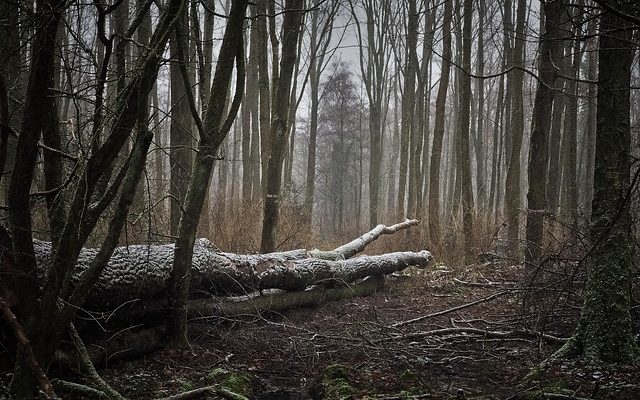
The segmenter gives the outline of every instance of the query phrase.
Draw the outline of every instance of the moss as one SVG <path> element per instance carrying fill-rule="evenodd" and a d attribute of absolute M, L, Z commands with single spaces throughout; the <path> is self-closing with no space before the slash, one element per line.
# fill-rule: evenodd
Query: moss
<path fill-rule="evenodd" d="M 328 400 L 339 400 L 353 395 L 357 393 L 357 389 L 349 382 L 347 372 L 345 367 L 339 364 L 333 364 L 326 367 L 323 375 L 322 382 L 324 392 L 323 399 Z"/>
<path fill-rule="evenodd" d="M 248 397 L 251 397 L 253 393 L 253 385 L 254 377 L 250 374 L 238 371 L 229 371 L 222 368 L 216 368 L 207 374 L 204 379 L 210 384 L 217 384 L 226 389 L 237 394 Z"/>
<path fill-rule="evenodd" d="M 189 391 L 194 389 L 195 387 L 194 383 L 187 379 L 180 378 L 176 380 L 178 381 L 177 382 L 181 391 Z"/>

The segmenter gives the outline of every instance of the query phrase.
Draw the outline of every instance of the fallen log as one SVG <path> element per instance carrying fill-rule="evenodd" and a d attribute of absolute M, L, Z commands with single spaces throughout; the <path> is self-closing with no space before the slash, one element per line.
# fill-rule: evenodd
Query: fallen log
<path fill-rule="evenodd" d="M 353 282 L 364 277 L 390 274 L 410 266 L 425 268 L 433 258 L 428 251 L 390 253 L 377 256 L 365 256 L 349 259 L 315 258 L 312 253 L 301 250 L 268 254 L 242 255 L 220 252 L 208 239 L 198 239 L 194 246 L 192 274 L 192 298 L 205 297 L 215 294 L 234 295 L 251 293 L 257 290 L 278 289 L 289 291 L 299 291 L 313 285 L 331 285 L 337 282 Z M 89 297 L 82 307 L 97 311 L 109 310 L 131 301 L 142 299 L 153 299 L 160 301 L 166 295 L 166 284 L 172 267 L 174 246 L 168 245 L 134 245 L 117 248 L 105 269 L 95 284 Z M 333 251 L 343 258 L 347 258 L 360 251 L 379 236 L 415 225 L 417 221 L 409 221 L 389 227 L 380 225 L 365 235 Z M 50 264 L 51 244 L 47 242 L 35 241 L 34 246 L 41 277 Z M 98 249 L 86 248 L 81 251 L 71 285 L 76 283 L 97 253 Z"/>
<path fill-rule="evenodd" d="M 297 307 L 311 307 L 330 301 L 366 296 L 381 290 L 384 286 L 385 280 L 383 276 L 367 278 L 351 285 L 341 284 L 333 288 L 317 287 L 295 292 L 273 291 L 264 294 L 254 293 L 250 295 L 231 297 L 214 297 L 188 301 L 188 319 L 194 321 L 216 318 L 238 317 L 269 312 L 278 312 Z M 162 348 L 167 345 L 163 327 L 144 323 L 146 319 L 160 318 L 165 311 L 164 305 L 158 302 L 140 301 L 126 305 L 101 319 L 96 316 L 94 322 L 103 325 L 121 325 L 127 321 L 136 321 L 137 325 L 125 329 L 95 343 L 87 345 L 87 352 L 92 362 L 97 365 L 105 365 L 116 360 L 140 356 Z M 72 365 L 76 362 L 71 350 L 57 352 L 57 360 L 64 365 Z"/>

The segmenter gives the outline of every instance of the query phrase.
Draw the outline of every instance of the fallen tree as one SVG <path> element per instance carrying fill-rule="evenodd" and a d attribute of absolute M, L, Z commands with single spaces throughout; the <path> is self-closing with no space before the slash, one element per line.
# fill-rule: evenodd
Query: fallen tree
<path fill-rule="evenodd" d="M 433 260 L 429 251 L 388 253 L 384 255 L 352 257 L 383 234 L 389 234 L 417 225 L 418 221 L 408 220 L 390 227 L 379 225 L 366 234 L 332 251 L 307 250 L 302 249 L 278 253 L 243 255 L 222 252 L 206 239 L 198 239 L 194 247 L 191 298 L 187 306 L 189 319 L 193 320 L 244 315 L 285 310 L 296 307 L 318 305 L 325 301 L 368 295 L 384 287 L 384 276 L 411 266 L 424 268 Z M 91 361 L 101 363 L 118 358 L 142 355 L 165 345 L 162 317 L 166 310 L 166 284 L 172 263 L 173 245 L 134 245 L 116 249 L 109 263 L 98 280 L 76 321 L 76 326 L 83 331 L 103 331 L 98 335 L 91 335 L 95 341 L 87 345 Z M 51 246 L 46 242 L 36 242 L 35 247 L 41 274 L 46 270 Z M 74 283 L 78 280 L 96 253 L 96 249 L 83 249 L 74 276 Z M 69 364 L 68 349 L 58 354 L 58 361 Z"/>
<path fill-rule="evenodd" d="M 351 283 L 369 276 L 386 275 L 413 266 L 425 268 L 432 259 L 429 251 L 388 253 L 383 255 L 348 258 L 356 254 L 381 235 L 395 232 L 418 224 L 414 219 L 389 227 L 380 225 L 361 237 L 330 252 L 298 250 L 278 253 L 243 255 L 222 252 L 206 239 L 198 239 L 194 247 L 191 292 L 191 298 L 204 298 L 214 295 L 244 295 L 269 289 L 280 289 L 286 291 L 301 291 L 308 287 L 315 285 L 330 287 L 338 282 Z M 78 306 L 97 311 L 107 311 L 132 301 L 164 299 L 166 292 L 166 286 L 172 266 L 174 245 L 134 245 L 116 248 L 107 266 L 95 284 L 85 304 Z M 80 254 L 72 280 L 72 285 L 78 282 L 98 252 L 97 249 L 85 248 Z M 38 241 L 33 243 L 41 277 L 50 264 L 51 243 Z"/>

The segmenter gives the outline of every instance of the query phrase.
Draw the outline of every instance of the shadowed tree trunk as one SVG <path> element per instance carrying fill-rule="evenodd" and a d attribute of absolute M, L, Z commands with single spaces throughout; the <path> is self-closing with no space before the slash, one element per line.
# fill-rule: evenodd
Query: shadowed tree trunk
<path fill-rule="evenodd" d="M 419 149 L 416 144 L 417 134 L 414 118 L 415 112 L 416 68 L 418 63 L 417 50 L 417 41 L 418 19 L 415 0 L 409 0 L 407 13 L 408 23 L 407 22 L 406 41 L 404 67 L 404 80 L 403 87 L 401 123 L 399 180 L 397 210 L 396 214 L 398 218 L 404 217 L 406 211 L 411 210 L 412 206 L 406 207 L 406 200 L 410 205 L 415 204 L 415 184 L 407 189 L 407 181 L 412 181 L 406 177 L 409 171 L 414 174 L 418 173 L 415 167 L 409 168 L 409 161 L 412 165 L 416 157 L 415 152 Z M 406 196 L 408 191 L 409 196 Z"/>
<path fill-rule="evenodd" d="M 170 141 L 169 159 L 170 171 L 170 183 L 169 192 L 171 197 L 170 204 L 170 231 L 172 236 L 177 235 L 181 212 L 181 208 L 186 195 L 193 159 L 192 118 L 186 95 L 186 84 L 181 75 L 179 63 L 174 61 L 170 65 L 170 71 L 171 91 L 170 98 L 171 104 Z M 176 37 L 177 33 L 173 33 L 170 42 L 170 52 L 172 60 L 177 60 L 177 40 L 187 41 L 186 37 L 180 39 Z M 183 15 L 181 23 L 187 23 L 187 16 Z"/>
<path fill-rule="evenodd" d="M 521 152 L 524 129 L 524 116 L 523 93 L 524 81 L 523 60 L 525 48 L 525 40 L 526 8 L 527 0 L 518 0 L 518 7 L 516 21 L 515 43 L 513 55 L 513 65 L 516 69 L 511 72 L 510 82 L 512 87 L 510 132 L 511 136 L 511 149 L 509 154 L 504 201 L 506 223 L 508 228 L 507 235 L 512 245 L 510 246 L 512 253 L 518 257 L 520 256 L 519 246 L 519 228 L 521 200 L 520 176 L 521 172 Z"/>
<path fill-rule="evenodd" d="M 451 0 L 444 3 L 443 40 L 443 48 L 440 81 L 436 101 L 436 107 L 434 125 L 434 134 L 430 164 L 429 199 L 429 208 L 430 236 L 433 241 L 440 236 L 440 186 L 441 166 L 443 143 L 445 128 L 445 110 L 447 93 L 449 84 L 451 52 L 451 30 L 452 8 Z"/>
<path fill-rule="evenodd" d="M 578 87 L 579 71 L 582 60 L 581 40 L 574 40 L 572 53 L 573 57 L 569 71 L 570 78 L 567 84 L 567 93 L 568 95 L 565 114 L 563 143 L 562 147 L 563 151 L 563 182 L 562 186 L 566 194 L 563 203 L 563 208 L 571 226 L 577 227 L 578 207 L 577 155 L 577 149 L 578 143 L 577 139 L 578 119 Z M 574 22 L 578 27 L 575 34 L 579 38 L 581 34 L 582 15 L 575 15 Z"/>
<path fill-rule="evenodd" d="M 218 59 L 209 97 L 204 121 L 197 123 L 200 135 L 198 150 L 191 175 L 183 211 L 181 217 L 175 247 L 175 254 L 168 286 L 170 292 L 166 325 L 168 338 L 180 345 L 186 344 L 186 304 L 190 286 L 193 249 L 198 223 L 209 184 L 217 152 L 229 131 L 238 110 L 244 90 L 244 68 L 243 25 L 248 0 L 233 0 Z M 227 93 L 231 82 L 234 60 L 237 66 L 237 78 L 235 95 L 225 120 L 224 114 L 227 107 Z M 192 102 L 192 112 L 195 107 Z M 187 46 L 182 47 L 183 52 Z"/>
<path fill-rule="evenodd" d="M 571 339 L 556 353 L 555 357 L 580 357 L 592 362 L 627 362 L 636 359 L 640 353 L 633 335 L 633 322 L 631 314 L 632 255 L 630 201 L 630 101 L 631 69 L 634 55 L 631 23 L 604 8 L 600 22 L 599 67 L 594 192 L 592 211 L 591 238 L 596 242 L 587 262 L 587 280 L 584 303 L 578 325 Z"/>
<path fill-rule="evenodd" d="M 458 160 L 458 169 L 460 170 L 462 193 L 463 227 L 465 246 L 465 259 L 467 263 L 473 262 L 473 235 L 474 201 L 472 187 L 471 167 L 470 156 L 470 121 L 471 99 L 471 50 L 473 38 L 471 32 L 473 16 L 472 0 L 464 0 L 463 7 L 463 21 L 462 66 L 460 88 L 461 88 L 460 99 L 460 109 L 459 113 L 460 123 L 459 139 L 460 141 L 460 157 Z"/>
<path fill-rule="evenodd" d="M 559 33 L 560 21 L 565 8 L 562 0 L 544 1 L 545 28 L 540 45 L 539 79 L 534 103 L 529 162 L 528 168 L 529 188 L 527 197 L 528 203 L 528 211 L 526 223 L 526 230 L 527 250 L 525 256 L 527 261 L 536 262 L 540 256 L 543 243 L 543 235 L 544 213 L 546 209 L 547 168 L 548 164 L 548 142 L 552 108 L 554 99 L 554 90 L 555 82 L 558 72 L 553 60 L 557 59 L 560 51 Z"/>
<path fill-rule="evenodd" d="M 299 1 L 287 0 L 285 7 L 288 12 L 284 15 L 283 29 L 283 46 L 279 77 L 275 89 L 273 116 L 270 129 L 270 141 L 265 190 L 264 209 L 264 215 L 262 227 L 261 252 L 265 253 L 274 251 L 276 247 L 276 236 L 279 217 L 279 210 L 281 193 L 283 160 L 286 149 L 288 128 L 287 126 L 290 103 L 293 72 L 297 55 L 296 53 L 299 33 L 301 28 L 302 16 L 301 8 L 303 4 Z"/>

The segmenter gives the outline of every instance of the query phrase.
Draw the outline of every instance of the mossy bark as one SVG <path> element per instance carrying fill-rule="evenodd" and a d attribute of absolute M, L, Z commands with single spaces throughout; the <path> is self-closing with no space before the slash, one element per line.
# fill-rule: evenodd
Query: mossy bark
<path fill-rule="evenodd" d="M 629 207 L 630 185 L 630 69 L 633 61 L 632 32 L 627 21 L 605 10 L 602 15 L 600 25 L 599 74 L 597 112 L 596 153 L 591 236 L 595 243 L 587 262 L 587 287 L 585 293 L 585 301 L 578 326 L 571 340 L 556 353 L 554 357 L 579 356 L 592 362 L 628 362 L 637 358 L 639 351 L 632 334 L 631 303 L 632 261 L 631 220 Z"/>

